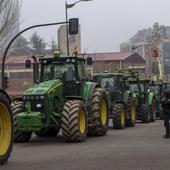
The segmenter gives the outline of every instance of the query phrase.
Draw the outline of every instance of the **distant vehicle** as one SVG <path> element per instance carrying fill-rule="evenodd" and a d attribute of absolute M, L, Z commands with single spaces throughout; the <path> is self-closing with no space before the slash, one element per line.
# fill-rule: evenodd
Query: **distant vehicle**
<path fill-rule="evenodd" d="M 126 126 L 132 127 L 135 126 L 136 120 L 136 110 L 135 99 L 133 96 L 131 91 L 126 87 L 126 82 L 125 84 L 127 77 L 122 73 L 109 73 L 105 72 L 107 73 L 97 73 L 93 75 L 93 79 L 96 83 L 97 82 L 106 90 L 107 98 L 109 105 L 109 118 L 112 119 L 113 123 L 113 127 L 117 129 L 122 129 Z"/>

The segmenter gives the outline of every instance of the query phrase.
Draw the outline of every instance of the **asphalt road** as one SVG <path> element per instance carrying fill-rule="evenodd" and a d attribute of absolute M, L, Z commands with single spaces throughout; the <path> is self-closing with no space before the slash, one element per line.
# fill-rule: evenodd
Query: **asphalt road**
<path fill-rule="evenodd" d="M 144 124 L 139 123 L 133 128 L 129 128 L 122 130 L 114 130 L 110 129 L 105 137 L 98 137 L 88 138 L 86 142 L 80 143 L 66 143 L 61 136 L 54 138 L 41 138 L 33 137 L 29 143 L 23 144 L 15 144 L 11 157 L 8 164 L 4 166 L 0 167 L 0 169 L 5 170 L 170 170 L 170 139 L 165 139 L 161 137 L 164 133 L 163 121 L 157 121 L 156 123 Z"/>

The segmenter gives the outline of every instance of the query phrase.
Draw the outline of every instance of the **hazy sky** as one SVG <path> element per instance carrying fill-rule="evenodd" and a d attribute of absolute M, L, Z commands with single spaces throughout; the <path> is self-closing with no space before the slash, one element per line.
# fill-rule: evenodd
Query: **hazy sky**
<path fill-rule="evenodd" d="M 104 52 L 119 51 L 119 44 L 124 41 L 126 41 L 137 32 L 137 30 L 150 27 L 156 22 L 166 25 L 170 25 L 170 0 L 95 0 L 87 2 L 81 2 L 74 7 L 68 10 L 69 17 L 79 17 L 81 26 L 82 48 L 82 52 L 99 52 L 106 51 Z M 57 22 L 65 20 L 65 0 L 22 0 L 21 19 L 22 24 L 21 29 L 31 25 L 36 24 L 51 22 Z M 57 40 L 57 27 L 46 28 L 42 28 L 30 31 L 24 35 L 28 37 L 32 33 L 36 31 L 48 41 L 52 39 Z M 69 0 L 66 2 L 71 3 L 77 1 L 75 0 Z"/>

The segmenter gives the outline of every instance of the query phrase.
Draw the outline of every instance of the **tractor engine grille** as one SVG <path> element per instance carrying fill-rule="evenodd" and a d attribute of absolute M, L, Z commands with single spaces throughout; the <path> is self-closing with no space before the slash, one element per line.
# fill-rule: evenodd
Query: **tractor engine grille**
<path fill-rule="evenodd" d="M 24 96 L 23 101 L 24 99 L 24 104 L 26 107 L 26 103 L 29 102 L 30 104 L 30 108 L 32 112 L 40 112 L 45 114 L 46 112 L 47 114 L 48 104 L 48 99 L 44 96 Z"/>

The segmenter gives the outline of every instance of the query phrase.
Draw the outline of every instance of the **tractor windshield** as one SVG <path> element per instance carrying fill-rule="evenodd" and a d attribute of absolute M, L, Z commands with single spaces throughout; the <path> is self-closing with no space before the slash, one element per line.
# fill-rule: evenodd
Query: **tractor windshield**
<path fill-rule="evenodd" d="M 101 86 L 107 90 L 114 92 L 117 91 L 121 91 L 123 86 L 123 82 L 120 80 L 123 80 L 119 78 L 121 77 L 115 76 L 111 76 L 113 77 L 103 78 L 101 80 Z"/>
<path fill-rule="evenodd" d="M 129 85 L 129 90 L 133 92 L 138 92 L 139 94 L 140 89 L 139 91 L 139 86 L 137 82 L 130 82 Z M 140 85 L 141 92 L 144 92 L 144 86 L 145 85 L 141 84 Z"/>
<path fill-rule="evenodd" d="M 138 84 L 134 84 L 130 83 L 129 86 L 129 90 L 133 92 L 136 92 L 134 91 L 138 92 L 139 90 Z"/>
<path fill-rule="evenodd" d="M 76 72 L 74 71 L 75 69 L 74 65 L 70 63 L 61 63 L 57 64 L 55 63 L 53 64 L 49 64 L 43 65 L 42 70 L 42 81 L 44 81 L 56 79 L 62 79 L 64 75 L 64 73 L 70 70 L 71 71 L 74 73 Z"/>

